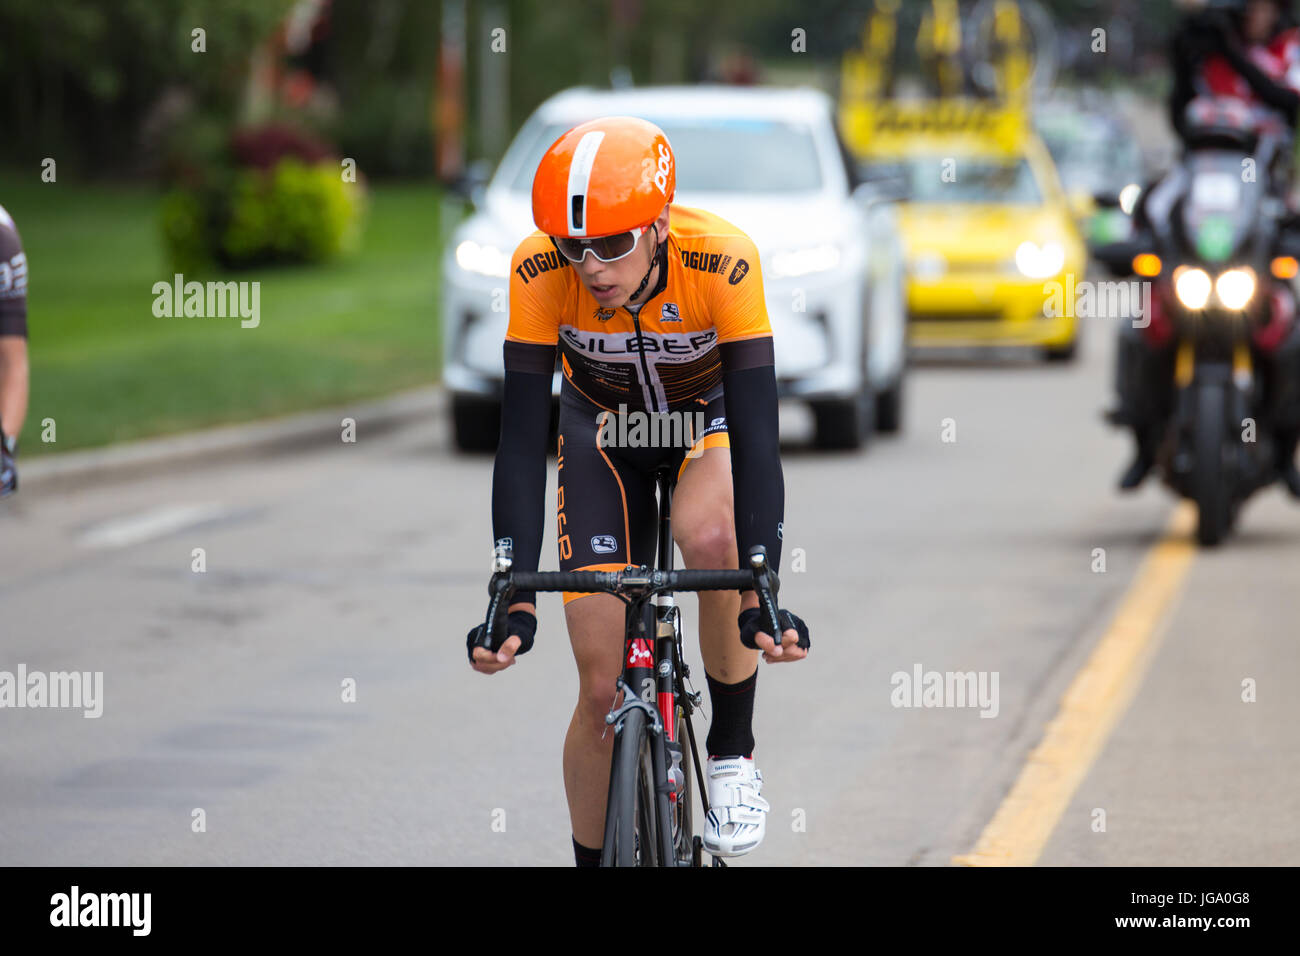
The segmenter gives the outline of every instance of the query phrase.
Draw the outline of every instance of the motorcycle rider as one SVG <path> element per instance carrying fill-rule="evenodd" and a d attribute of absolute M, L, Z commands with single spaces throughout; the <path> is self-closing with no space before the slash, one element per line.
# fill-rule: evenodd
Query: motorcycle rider
<path fill-rule="evenodd" d="M 1174 82 L 1169 101 L 1170 121 L 1185 145 L 1191 132 L 1186 121 L 1188 103 L 1201 96 L 1242 100 L 1262 118 L 1260 133 L 1278 146 L 1260 174 L 1270 191 L 1285 199 L 1290 183 L 1290 147 L 1300 109 L 1300 36 L 1287 0 L 1203 0 L 1191 5 L 1173 38 L 1171 56 Z M 1153 341 L 1150 324 L 1143 328 L 1128 323 L 1121 325 L 1116 377 L 1120 402 L 1111 419 L 1134 429 L 1136 455 L 1119 480 L 1121 490 L 1136 489 L 1156 461 L 1157 447 L 1170 411 L 1173 347 Z M 1291 394 L 1300 371 L 1300 326 L 1294 323 L 1294 295 L 1286 295 L 1290 333 L 1269 361 L 1261 362 L 1261 372 L 1274 396 L 1270 406 L 1279 409 L 1274 431 L 1277 471 L 1289 493 L 1300 499 L 1300 474 L 1295 465 L 1295 451 L 1300 438 L 1300 411 L 1279 400 L 1282 389 Z M 1133 216 L 1139 230 L 1153 218 L 1170 214 L 1188 182 L 1185 173 L 1178 168 L 1144 193 Z"/>

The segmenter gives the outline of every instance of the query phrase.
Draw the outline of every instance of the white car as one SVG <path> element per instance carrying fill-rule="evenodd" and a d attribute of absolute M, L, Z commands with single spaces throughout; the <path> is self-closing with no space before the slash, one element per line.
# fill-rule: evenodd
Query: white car
<path fill-rule="evenodd" d="M 542 104 L 520 130 L 476 204 L 476 212 L 457 228 L 444 256 L 444 382 L 450 392 L 456 445 L 465 451 L 494 447 L 498 428 L 503 370 L 502 346 L 508 321 L 507 280 L 512 251 L 533 229 L 530 183 L 542 154 L 562 133 L 581 122 L 607 115 L 635 115 L 660 125 L 672 143 L 677 161 L 676 204 L 706 209 L 741 227 L 758 246 L 774 341 L 779 396 L 807 402 L 814 413 L 816 445 L 854 449 L 873 432 L 899 429 L 906 356 L 903 261 L 894 205 L 854 182 L 855 171 L 835 127 L 833 102 L 816 90 L 695 86 L 649 87 L 614 91 L 581 88 L 561 92 Z"/>

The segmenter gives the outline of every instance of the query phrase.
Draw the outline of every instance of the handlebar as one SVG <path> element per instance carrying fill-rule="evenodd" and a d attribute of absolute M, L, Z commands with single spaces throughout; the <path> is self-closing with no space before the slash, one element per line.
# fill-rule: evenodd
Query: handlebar
<path fill-rule="evenodd" d="M 766 549 L 758 544 L 749 551 L 749 569 L 696 570 L 690 569 L 667 571 L 644 567 L 629 566 L 619 571 L 540 572 L 512 571 L 512 555 L 508 546 L 497 546 L 494 558 L 494 570 L 488 586 L 490 601 L 484 624 L 479 627 L 473 646 L 492 650 L 494 636 L 498 647 L 509 636 L 504 633 L 511 598 L 518 591 L 606 593 L 643 597 L 667 591 L 711 591 L 755 589 L 767 631 L 779 643 L 781 630 L 777 615 L 778 574 L 767 564 Z"/>

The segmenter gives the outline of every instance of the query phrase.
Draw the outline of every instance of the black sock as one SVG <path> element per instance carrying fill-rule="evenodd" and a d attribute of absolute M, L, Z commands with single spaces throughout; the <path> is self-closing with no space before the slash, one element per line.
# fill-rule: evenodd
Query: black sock
<path fill-rule="evenodd" d="M 575 857 L 576 867 L 598 867 L 600 864 L 602 849 L 598 848 L 592 849 L 579 844 L 575 837 L 572 839 Z"/>
<path fill-rule="evenodd" d="M 752 729 L 752 720 L 757 674 L 756 669 L 753 675 L 737 684 L 725 684 L 706 674 L 713 712 L 710 729 L 706 739 L 706 748 L 709 756 L 736 756 L 751 757 L 754 744 Z"/>

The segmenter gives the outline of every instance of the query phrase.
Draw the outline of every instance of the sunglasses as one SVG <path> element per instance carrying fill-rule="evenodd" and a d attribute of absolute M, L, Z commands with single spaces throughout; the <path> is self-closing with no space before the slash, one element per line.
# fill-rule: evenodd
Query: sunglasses
<path fill-rule="evenodd" d="M 640 238 L 649 227 L 648 225 L 622 233 L 602 237 L 584 238 L 560 237 L 550 236 L 551 241 L 562 256 L 573 263 L 581 263 L 589 250 L 599 262 L 610 263 L 623 259 L 634 250 Z"/>

